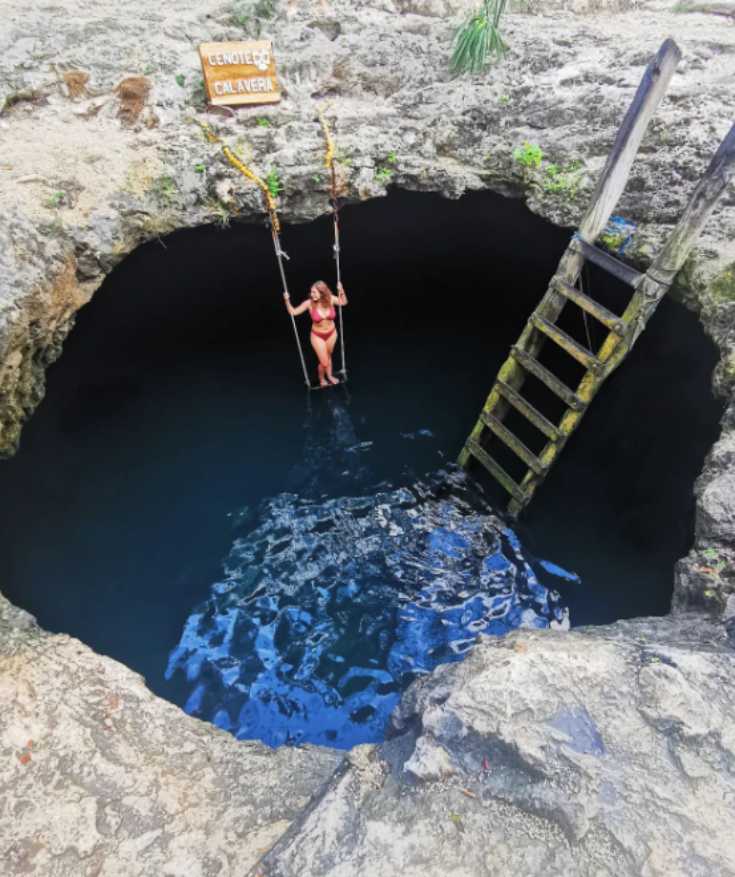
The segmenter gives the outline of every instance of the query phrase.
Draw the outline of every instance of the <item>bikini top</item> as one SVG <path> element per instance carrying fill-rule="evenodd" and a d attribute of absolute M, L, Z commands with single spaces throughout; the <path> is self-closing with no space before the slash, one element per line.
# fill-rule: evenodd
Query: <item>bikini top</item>
<path fill-rule="evenodd" d="M 336 312 L 333 306 L 330 309 L 328 316 L 324 317 L 320 315 L 317 308 L 310 309 L 310 315 L 314 323 L 318 323 L 324 320 L 335 320 Z"/>

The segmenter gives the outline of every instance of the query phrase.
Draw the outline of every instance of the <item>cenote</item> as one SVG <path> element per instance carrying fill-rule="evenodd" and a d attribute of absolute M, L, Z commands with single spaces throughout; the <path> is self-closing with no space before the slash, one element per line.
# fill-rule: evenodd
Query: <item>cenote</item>
<path fill-rule="evenodd" d="M 451 202 L 433 194 L 394 191 L 385 199 L 344 207 L 342 225 L 349 384 L 334 390 L 306 395 L 266 229 L 255 224 L 190 229 L 144 245 L 118 265 L 79 316 L 60 360 L 49 369 L 46 398 L 25 428 L 19 454 L 0 465 L 2 590 L 49 630 L 70 634 L 142 673 L 153 691 L 241 737 L 258 737 L 271 744 L 308 741 L 344 746 L 381 738 L 387 716 L 407 684 L 442 661 L 460 659 L 480 632 L 501 634 L 514 627 L 593 624 L 668 611 L 674 562 L 688 551 L 693 537 L 693 483 L 716 436 L 721 408 L 709 391 L 716 353 L 694 316 L 674 301 L 664 301 L 633 353 L 604 388 L 521 522 L 511 527 L 500 516 L 505 500 L 478 472 L 470 480 L 451 467 L 503 360 L 544 289 L 571 232 L 542 222 L 519 202 L 480 192 Z M 333 280 L 330 221 L 326 218 L 284 229 L 292 297 L 301 301 L 313 279 Z M 586 277 L 597 299 L 620 314 L 630 292 L 592 269 Z M 602 342 L 601 327 L 590 321 L 593 344 Z"/>

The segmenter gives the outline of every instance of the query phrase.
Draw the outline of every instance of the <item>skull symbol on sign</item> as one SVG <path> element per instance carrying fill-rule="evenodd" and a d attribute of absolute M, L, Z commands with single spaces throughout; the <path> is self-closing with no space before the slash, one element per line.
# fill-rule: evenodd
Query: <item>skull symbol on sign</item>
<path fill-rule="evenodd" d="M 253 57 L 254 63 L 258 70 L 263 71 L 269 70 L 270 62 L 270 54 L 268 48 L 263 48 L 261 49 L 257 49 L 253 51 Z"/>

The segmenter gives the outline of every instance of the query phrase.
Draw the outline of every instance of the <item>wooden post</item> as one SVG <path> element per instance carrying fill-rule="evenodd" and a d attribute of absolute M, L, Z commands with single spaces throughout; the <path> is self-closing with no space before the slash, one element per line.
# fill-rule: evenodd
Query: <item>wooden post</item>
<path fill-rule="evenodd" d="M 735 123 L 721 143 L 703 176 L 694 190 L 676 226 L 638 285 L 635 293 L 621 319 L 631 327 L 626 339 L 626 350 L 613 354 L 606 369 L 606 375 L 612 372 L 636 342 L 648 321 L 691 252 L 718 200 L 735 174 Z"/>
<path fill-rule="evenodd" d="M 631 165 L 649 122 L 661 101 L 681 56 L 681 51 L 672 39 L 667 39 L 647 66 L 632 102 L 624 118 L 598 182 L 592 201 L 579 226 L 579 236 L 591 243 L 602 232 L 626 184 Z M 577 282 L 585 258 L 569 245 L 561 258 L 555 276 L 572 286 Z M 552 323 L 556 322 L 566 303 L 566 298 L 558 292 L 552 280 L 536 311 L 539 316 Z M 525 381 L 525 372 L 510 355 L 499 371 L 497 378 L 516 391 Z M 529 322 L 524 329 L 516 345 L 534 358 L 538 355 L 545 341 Z M 502 420 L 509 406 L 494 386 L 483 407 L 484 413 L 494 413 Z M 479 418 L 458 458 L 459 465 L 466 466 L 470 461 L 469 441 L 478 441 L 484 429 L 484 421 Z"/>
<path fill-rule="evenodd" d="M 628 177 L 631 166 L 649 122 L 662 99 L 681 56 L 681 50 L 671 38 L 664 41 L 656 55 L 649 63 L 644 73 L 637 91 L 622 123 L 599 180 L 590 205 L 579 226 L 579 235 L 591 244 L 602 231 L 621 195 Z"/>

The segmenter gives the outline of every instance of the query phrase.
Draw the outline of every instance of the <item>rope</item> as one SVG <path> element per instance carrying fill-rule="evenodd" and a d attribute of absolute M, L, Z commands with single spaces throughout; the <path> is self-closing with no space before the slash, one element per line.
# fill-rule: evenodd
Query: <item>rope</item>
<path fill-rule="evenodd" d="M 284 266 L 282 258 L 289 258 L 281 246 L 279 235 L 281 228 L 277 212 L 275 200 L 266 182 L 247 166 L 239 156 L 220 140 L 207 123 L 196 120 L 209 142 L 220 144 L 224 155 L 233 167 L 248 179 L 255 183 L 261 190 L 265 207 L 269 217 L 275 254 L 278 264 L 284 292 L 289 293 Z M 311 388 L 300 338 L 294 316 L 290 314 L 296 344 L 306 387 Z"/>
<path fill-rule="evenodd" d="M 339 212 L 336 171 L 334 161 L 335 150 L 332 135 L 321 108 L 317 107 L 317 113 L 323 132 L 326 144 L 324 163 L 325 167 L 330 173 L 330 199 L 333 213 L 334 235 L 333 253 L 335 259 L 338 290 L 341 284 L 340 245 L 339 224 Z M 339 305 L 339 322 L 340 346 L 342 366 L 340 372 L 347 381 L 346 350 L 343 317 L 343 307 Z"/>
<path fill-rule="evenodd" d="M 272 229 L 272 235 L 275 252 L 279 267 L 284 292 L 289 293 L 283 261 L 284 256 L 288 260 L 287 254 L 282 250 L 278 233 L 275 229 Z M 289 314 L 291 321 L 300 361 L 305 384 L 309 390 L 311 387 L 300 339 L 295 319 L 293 314 Z"/>
<path fill-rule="evenodd" d="M 583 321 L 588 345 L 588 350 L 594 354 L 587 317 L 586 311 L 582 310 Z M 584 293 L 585 291 L 585 285 L 583 279 L 583 273 L 580 271 L 579 280 L 580 291 Z M 586 268 L 585 264 L 584 268 Z"/>

